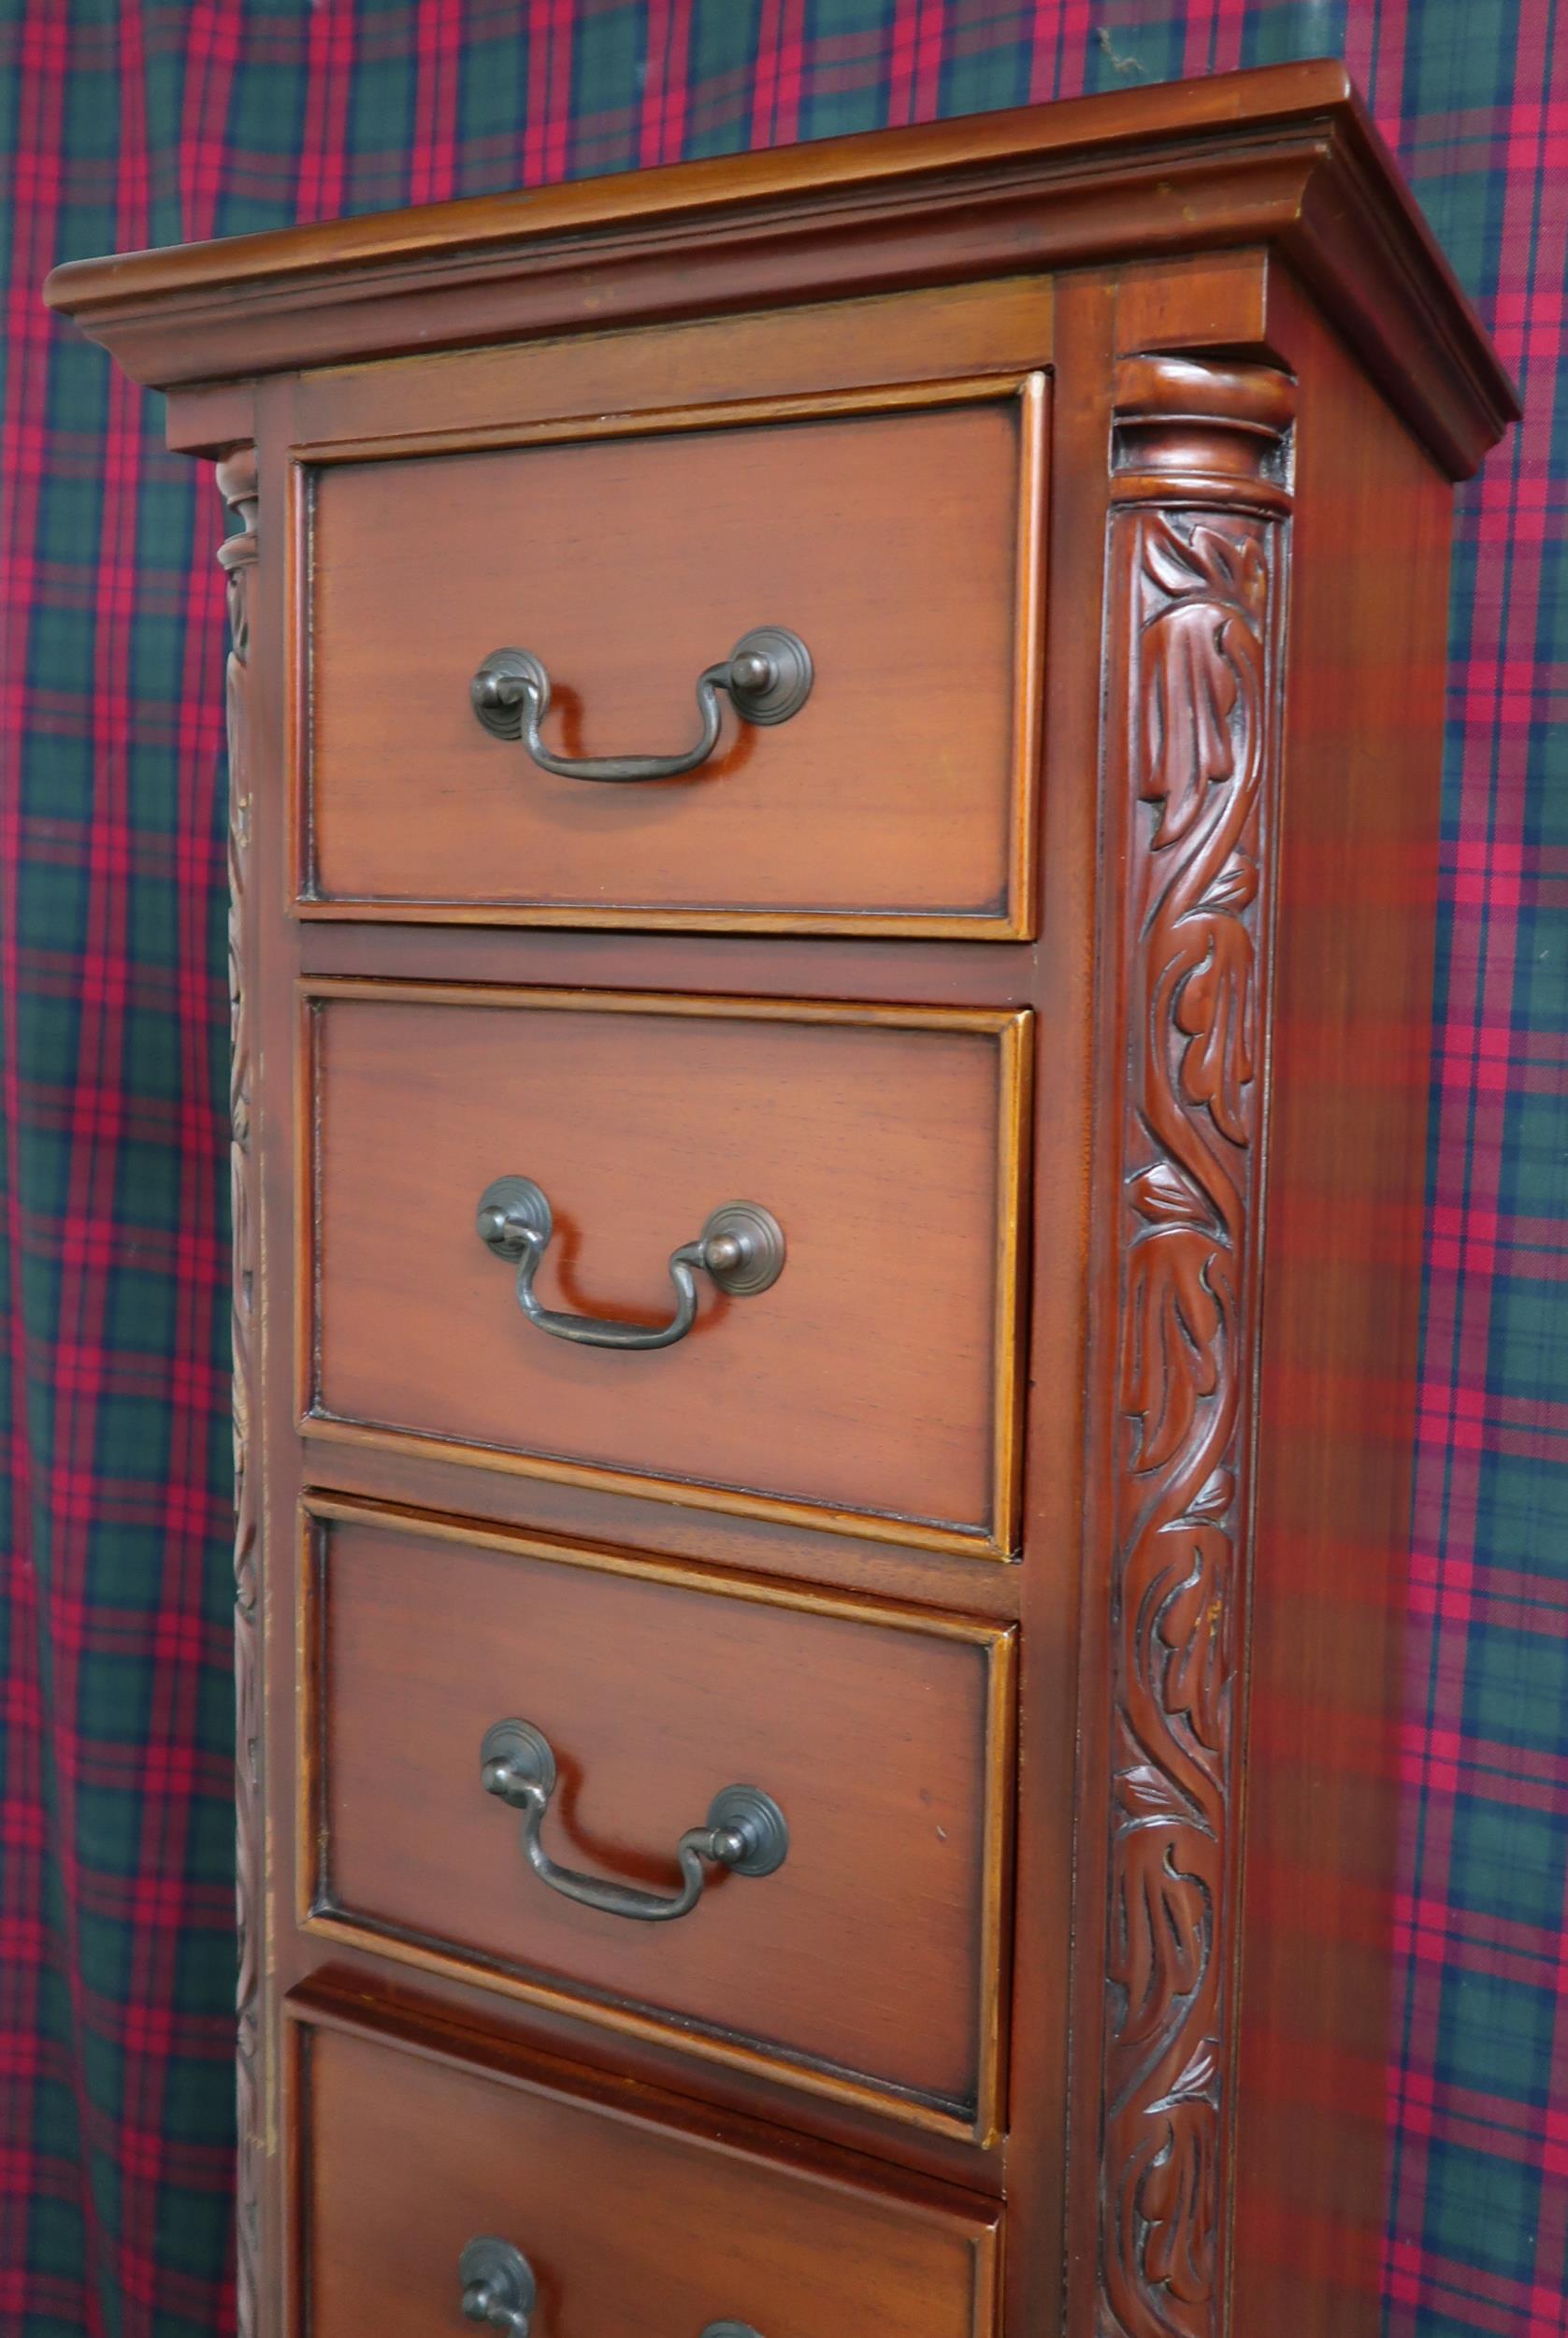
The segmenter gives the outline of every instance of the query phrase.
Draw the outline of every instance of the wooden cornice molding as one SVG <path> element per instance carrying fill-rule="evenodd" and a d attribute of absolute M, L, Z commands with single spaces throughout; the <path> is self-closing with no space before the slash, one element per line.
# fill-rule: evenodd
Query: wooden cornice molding
<path fill-rule="evenodd" d="M 1415 430 L 1453 476 L 1468 476 L 1519 410 L 1513 387 L 1340 64 L 1323 61 L 1117 92 L 1052 105 L 204 244 L 66 264 L 50 274 L 43 294 L 140 382 L 164 389 L 380 357 L 979 278 L 1248 246 L 1275 251 L 1310 289 Z"/>

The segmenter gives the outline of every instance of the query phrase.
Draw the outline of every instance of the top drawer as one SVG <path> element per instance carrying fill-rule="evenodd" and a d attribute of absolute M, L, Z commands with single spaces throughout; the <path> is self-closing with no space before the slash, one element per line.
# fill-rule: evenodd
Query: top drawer
<path fill-rule="evenodd" d="M 1038 732 L 1043 382 L 1034 375 L 777 399 L 676 414 L 541 426 L 519 444 L 432 455 L 331 449 L 303 466 L 308 673 L 298 721 L 306 789 L 301 895 L 308 913 L 502 922 L 1020 937 L 1030 931 L 1029 841 Z M 530 652 L 550 677 L 539 743 L 555 759 L 671 757 L 700 738 L 698 680 L 755 628 L 788 628 L 810 652 L 810 695 L 785 720 L 742 721 L 722 687 L 714 748 L 688 775 L 605 782 L 540 768 L 522 741 L 493 736 L 469 703 L 475 671 L 500 648 Z"/>

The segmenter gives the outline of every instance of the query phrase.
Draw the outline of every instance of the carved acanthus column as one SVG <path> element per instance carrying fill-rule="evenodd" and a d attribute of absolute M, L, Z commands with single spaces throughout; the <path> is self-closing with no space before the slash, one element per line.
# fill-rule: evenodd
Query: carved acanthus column
<path fill-rule="evenodd" d="M 1293 383 L 1269 368 L 1158 357 L 1127 359 L 1117 371 L 1109 557 L 1107 789 L 1120 797 L 1127 847 L 1120 970 L 1126 1094 L 1119 1138 L 1119 1301 L 1114 1434 L 1107 1991 L 1101 2079 L 1099 2338 L 1222 2338 L 1230 2133 L 1239 1734 L 1242 1727 L 1267 1053 L 1282 626 L 1287 553 Z"/>
<path fill-rule="evenodd" d="M 257 2321 L 260 2178 L 265 2111 L 258 2065 L 259 1977 L 263 1896 L 260 1754 L 261 1713 L 259 1488 L 252 1465 L 253 1313 L 258 1264 L 257 1211 L 252 1136 L 253 983 L 250 967 L 251 786 L 247 751 L 251 586 L 257 555 L 255 449 L 243 446 L 217 467 L 219 489 L 244 525 L 221 545 L 218 557 L 226 573 L 231 647 L 225 677 L 229 781 L 228 859 L 230 896 L 228 937 L 231 1016 L 231 1175 L 233 1252 L 233 1419 L 234 1422 L 237 1742 L 237 2313 L 238 2338 L 253 2338 Z"/>

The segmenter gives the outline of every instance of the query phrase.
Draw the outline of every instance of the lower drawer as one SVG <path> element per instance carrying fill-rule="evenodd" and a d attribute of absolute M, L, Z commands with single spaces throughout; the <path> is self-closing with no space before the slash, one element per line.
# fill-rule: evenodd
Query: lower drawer
<path fill-rule="evenodd" d="M 966 2201 L 961 2207 L 906 2178 L 897 2190 L 870 2190 L 831 2167 L 785 2165 L 727 2143 L 527 2083 L 483 2074 L 385 2040 L 309 2025 L 300 2029 L 301 2326 L 317 2338 L 422 2338 L 463 2328 L 464 2291 L 489 2285 L 492 2328 L 538 2338 L 712 2338 L 714 2324 L 777 2338 L 985 2338 L 995 2328 L 1000 2209 Z"/>
<path fill-rule="evenodd" d="M 872 1602 L 718 1579 L 672 1566 L 382 1512 L 369 1515 L 313 1505 L 307 1740 L 315 1748 L 314 1792 L 301 1815 L 307 1920 L 314 1931 L 643 2036 L 985 2143 L 997 2129 L 1010 1768 L 1013 1635 L 1003 1627 Z M 664 1915 L 683 1883 L 675 1846 L 707 1824 L 721 1790 L 773 1807 L 783 1831 L 762 1862 L 732 1873 L 710 1858 L 683 1875 L 689 1902 L 677 1921 Z M 554 1775 L 537 1825 L 484 1768 L 522 1725 L 542 1733 Z"/>

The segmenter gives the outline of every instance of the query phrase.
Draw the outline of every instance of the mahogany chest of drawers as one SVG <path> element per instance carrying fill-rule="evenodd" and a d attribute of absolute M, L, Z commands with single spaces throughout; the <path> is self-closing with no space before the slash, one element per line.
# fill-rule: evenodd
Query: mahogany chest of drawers
<path fill-rule="evenodd" d="M 229 576 L 240 1978 L 239 2303 L 243 2338 L 422 2338 L 471 2322 L 526 2338 L 1369 2338 L 1376 2327 L 1398 1710 L 1452 489 L 1506 426 L 1512 393 L 1337 67 L 1313 65 L 59 270 L 49 296 L 166 399 L 171 445 L 219 463 Z"/>

